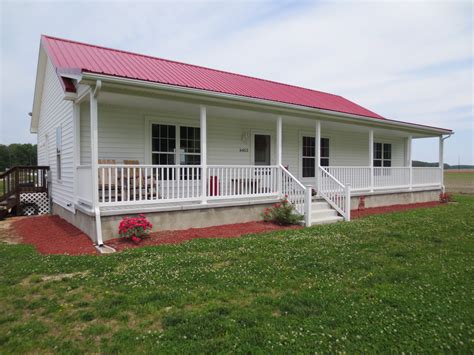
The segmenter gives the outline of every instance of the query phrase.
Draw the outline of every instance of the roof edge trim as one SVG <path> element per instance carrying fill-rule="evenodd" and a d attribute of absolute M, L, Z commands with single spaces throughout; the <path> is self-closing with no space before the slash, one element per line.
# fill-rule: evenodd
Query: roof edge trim
<path fill-rule="evenodd" d="M 159 83 L 147 81 L 87 72 L 83 72 L 81 81 L 94 80 L 102 80 L 106 82 L 138 86 L 136 87 L 152 88 L 211 97 L 221 99 L 228 99 L 236 101 L 241 101 L 256 104 L 261 104 L 300 111 L 325 114 L 332 116 L 337 116 L 351 120 L 364 121 L 368 123 L 374 123 L 380 126 L 396 126 L 424 131 L 424 132 L 435 133 L 438 135 L 447 134 L 454 134 L 453 130 L 444 128 L 412 123 L 384 118 L 383 120 L 376 118 L 341 112 L 322 109 L 299 105 L 238 95 L 229 94 L 194 88 Z"/>

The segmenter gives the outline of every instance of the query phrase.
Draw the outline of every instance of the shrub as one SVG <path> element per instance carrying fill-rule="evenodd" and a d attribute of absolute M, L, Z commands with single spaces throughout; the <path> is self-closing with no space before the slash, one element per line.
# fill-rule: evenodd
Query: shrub
<path fill-rule="evenodd" d="M 444 203 L 453 202 L 453 198 L 452 194 L 444 192 L 441 192 L 439 196 L 441 204 L 442 203 Z"/>
<path fill-rule="evenodd" d="M 275 204 L 272 208 L 267 208 L 263 213 L 263 220 L 269 222 L 273 222 L 279 225 L 288 225 L 297 224 L 303 220 L 304 216 L 297 213 L 293 204 L 291 204 L 288 200 L 286 195 L 280 202 Z"/>
<path fill-rule="evenodd" d="M 119 225 L 119 234 L 120 238 L 128 239 L 136 243 L 138 243 L 148 236 L 151 229 L 152 229 L 152 225 L 142 213 L 137 217 L 124 217 Z"/>

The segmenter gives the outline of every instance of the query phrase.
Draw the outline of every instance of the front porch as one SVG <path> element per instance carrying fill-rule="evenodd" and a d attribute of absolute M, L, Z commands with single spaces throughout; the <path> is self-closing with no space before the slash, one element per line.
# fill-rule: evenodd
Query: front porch
<path fill-rule="evenodd" d="M 305 225 L 311 225 L 313 198 L 323 199 L 346 220 L 350 220 L 351 196 L 436 190 L 443 189 L 442 168 L 417 168 L 411 166 L 412 139 L 434 137 L 426 132 L 379 125 L 367 125 L 336 120 L 329 115 L 307 116 L 283 114 L 232 106 L 226 107 L 141 94 L 125 94 L 103 89 L 98 96 L 96 91 L 84 96 L 75 106 L 76 152 L 75 207 L 83 210 L 107 216 L 135 213 L 265 204 L 271 203 L 286 195 L 299 213 L 305 215 Z M 440 136 L 440 167 L 442 163 L 443 140 Z"/>

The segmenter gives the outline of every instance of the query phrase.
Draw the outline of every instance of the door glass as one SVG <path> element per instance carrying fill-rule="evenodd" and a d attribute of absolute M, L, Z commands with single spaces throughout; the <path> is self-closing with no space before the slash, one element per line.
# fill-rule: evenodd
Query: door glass
<path fill-rule="evenodd" d="M 270 165 L 271 155 L 271 150 L 270 146 L 271 142 L 271 137 L 268 135 L 256 134 L 254 137 L 254 159 L 255 165 Z"/>

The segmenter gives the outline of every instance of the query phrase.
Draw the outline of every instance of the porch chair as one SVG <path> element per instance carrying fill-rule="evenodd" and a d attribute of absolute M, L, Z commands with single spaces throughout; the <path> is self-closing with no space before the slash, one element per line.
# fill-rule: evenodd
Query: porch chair
<path fill-rule="evenodd" d="M 131 197 L 133 194 L 134 179 L 135 181 L 135 187 L 136 191 L 135 194 L 135 198 L 138 199 L 142 196 L 142 198 L 151 199 L 156 197 L 156 188 L 153 192 L 153 197 L 151 194 L 151 186 L 152 182 L 150 176 L 145 176 L 145 170 L 141 167 L 135 168 L 135 175 L 133 175 L 133 171 L 130 172 L 130 178 L 128 182 L 128 191 Z M 124 165 L 140 165 L 140 162 L 137 160 L 123 160 Z M 140 176 L 141 180 L 142 188 L 140 192 Z"/>
<path fill-rule="evenodd" d="M 116 169 L 108 169 L 106 168 L 99 172 L 98 180 L 99 184 L 99 198 L 101 201 L 108 202 L 115 198 L 115 192 L 117 189 L 117 197 L 120 201 L 120 176 L 117 176 L 118 183 L 116 184 Z M 111 165 L 116 165 L 116 160 L 112 159 L 98 159 L 98 164 Z M 108 184 L 110 180 L 110 185 Z M 109 196 L 109 191 L 111 196 Z"/>

